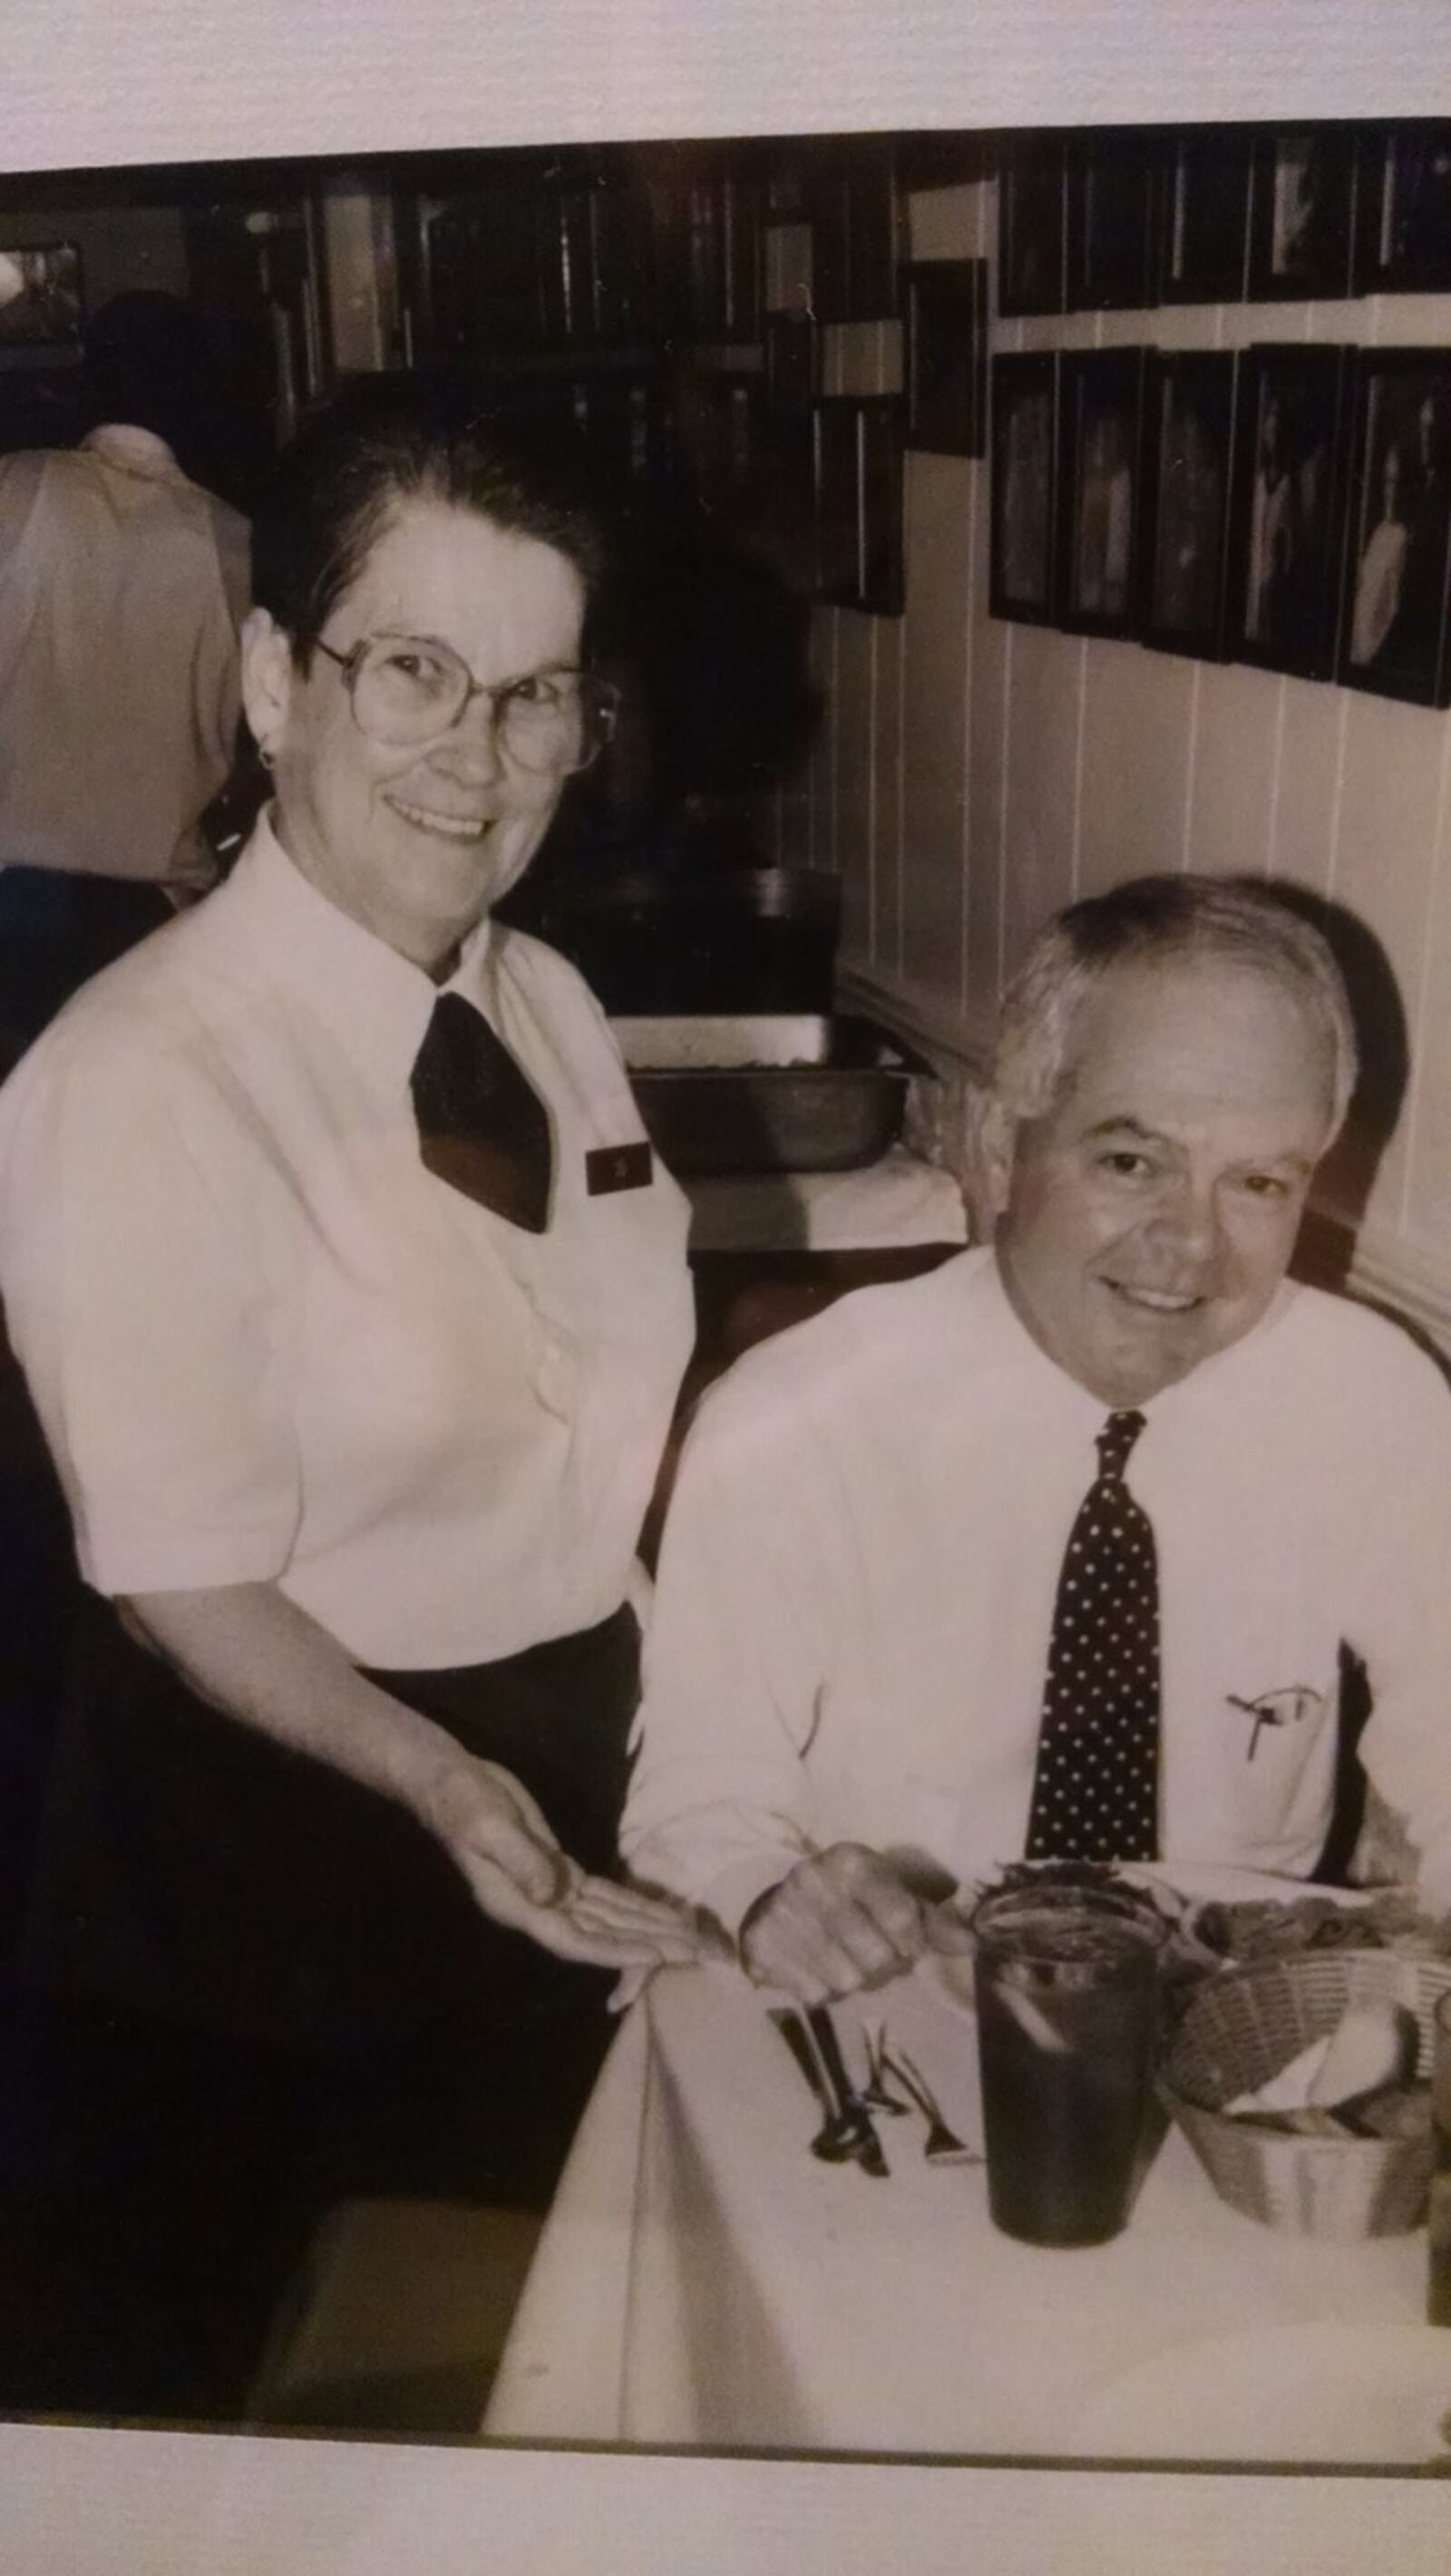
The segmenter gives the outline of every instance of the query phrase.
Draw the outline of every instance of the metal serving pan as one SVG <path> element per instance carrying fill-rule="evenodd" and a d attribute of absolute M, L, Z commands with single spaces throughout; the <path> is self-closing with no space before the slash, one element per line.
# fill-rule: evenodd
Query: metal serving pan
<path fill-rule="evenodd" d="M 901 1132 L 909 1082 L 924 1069 L 898 1042 L 868 1020 L 853 1015 L 795 1013 L 626 1017 L 612 1022 L 646 1128 L 667 1167 L 684 1176 L 843 1170 L 870 1164 L 889 1149 Z"/>

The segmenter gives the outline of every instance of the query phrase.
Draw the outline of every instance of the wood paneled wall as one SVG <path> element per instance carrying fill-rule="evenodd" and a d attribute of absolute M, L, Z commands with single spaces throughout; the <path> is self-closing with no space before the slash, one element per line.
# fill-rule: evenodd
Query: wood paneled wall
<path fill-rule="evenodd" d="M 1252 870 L 1291 878 L 1352 908 L 1381 941 L 1402 993 L 1413 1067 L 1401 1115 L 1363 1207 L 1330 1193 L 1330 1212 L 1358 1218 L 1356 1279 L 1451 1338 L 1451 716 L 1321 684 L 994 620 L 987 615 L 988 463 L 913 453 L 906 458 L 907 614 L 897 621 L 819 610 L 813 644 L 826 714 L 807 772 L 777 807 L 780 855 L 837 871 L 843 880 L 844 970 L 889 1013 L 970 1066 L 990 1040 L 998 995 L 1034 928 L 1062 902 L 1149 869 Z M 1127 343 L 1231 348 L 1270 338 L 1415 345 L 1451 343 L 1451 295 L 1178 309 L 993 323 L 994 348 Z M 913 257 L 996 255 L 995 189 L 987 184 L 917 194 L 908 204 Z M 897 326 L 871 324 L 828 333 L 828 387 L 867 391 L 896 382 Z"/>

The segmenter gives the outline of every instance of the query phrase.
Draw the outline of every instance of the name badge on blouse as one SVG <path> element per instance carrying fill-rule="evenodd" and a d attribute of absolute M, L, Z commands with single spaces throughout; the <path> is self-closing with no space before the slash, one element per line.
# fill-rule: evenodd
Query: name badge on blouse
<path fill-rule="evenodd" d="M 588 1150 L 585 1159 L 587 1193 L 592 1196 L 649 1187 L 653 1177 L 653 1153 L 647 1140 Z"/>

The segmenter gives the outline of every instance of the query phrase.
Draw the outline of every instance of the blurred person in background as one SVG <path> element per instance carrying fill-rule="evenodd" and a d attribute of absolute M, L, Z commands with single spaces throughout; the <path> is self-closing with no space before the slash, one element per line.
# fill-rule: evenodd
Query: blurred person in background
<path fill-rule="evenodd" d="M 120 295 L 99 310 L 85 333 L 82 404 L 87 430 L 78 449 L 26 450 L 0 458 L 0 1067 L 13 1060 L 79 984 L 213 881 L 217 863 L 198 823 L 231 768 L 240 705 L 238 639 L 249 596 L 248 529 L 241 515 L 190 477 L 209 450 L 219 394 L 204 322 L 191 305 L 148 289 Z"/>

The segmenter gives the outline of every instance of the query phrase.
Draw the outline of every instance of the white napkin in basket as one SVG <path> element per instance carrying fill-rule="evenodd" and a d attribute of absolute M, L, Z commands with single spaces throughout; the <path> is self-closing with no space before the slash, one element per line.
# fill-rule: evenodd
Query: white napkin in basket
<path fill-rule="evenodd" d="M 1230 2114 L 1290 2112 L 1314 2108 L 1327 2110 L 1415 2075 L 1417 2036 L 1415 2018 L 1405 2008 L 1386 2002 L 1350 2004 L 1333 2030 L 1312 2041 L 1264 2084 L 1233 2099 L 1223 2107 Z"/>

